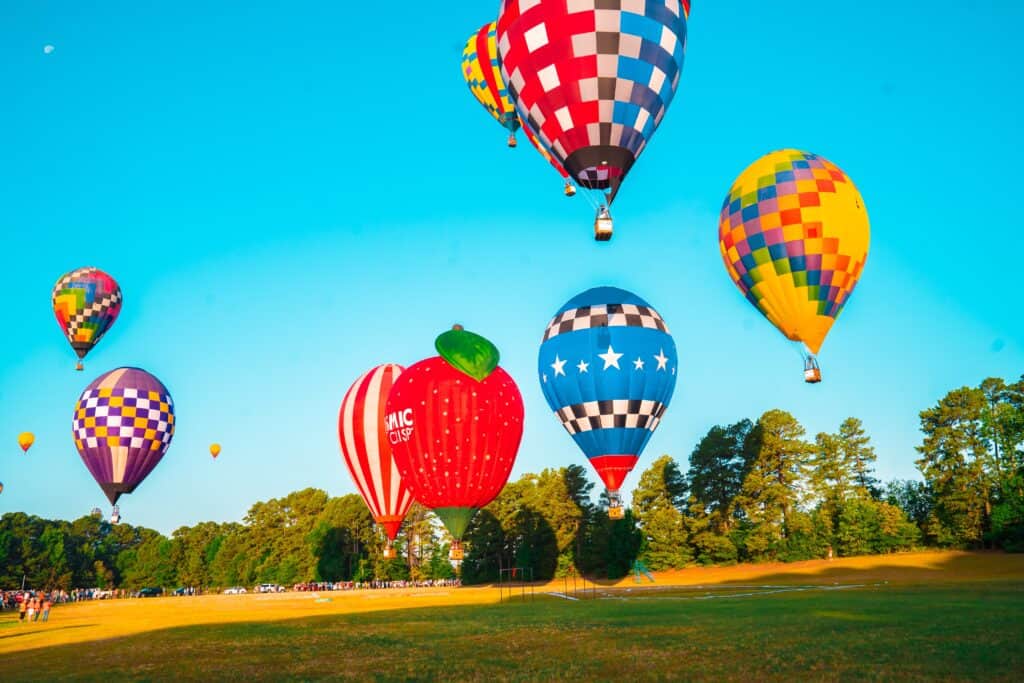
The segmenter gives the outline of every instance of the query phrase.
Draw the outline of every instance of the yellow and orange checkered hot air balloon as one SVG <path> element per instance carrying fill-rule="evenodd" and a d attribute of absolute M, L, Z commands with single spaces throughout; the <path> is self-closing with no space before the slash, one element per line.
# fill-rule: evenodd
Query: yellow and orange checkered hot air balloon
<path fill-rule="evenodd" d="M 719 224 L 720 249 L 728 274 L 747 299 L 789 339 L 802 344 L 805 355 L 805 381 L 815 384 L 821 377 L 815 356 L 858 282 L 868 255 L 870 235 L 868 216 L 859 191 L 843 171 L 823 157 L 806 152 L 788 149 L 767 154 L 750 165 L 735 181 L 722 206 Z"/>
<path fill-rule="evenodd" d="M 33 433 L 29 432 L 23 432 L 18 435 L 18 444 L 25 453 L 30 449 L 34 442 L 35 438 Z"/>

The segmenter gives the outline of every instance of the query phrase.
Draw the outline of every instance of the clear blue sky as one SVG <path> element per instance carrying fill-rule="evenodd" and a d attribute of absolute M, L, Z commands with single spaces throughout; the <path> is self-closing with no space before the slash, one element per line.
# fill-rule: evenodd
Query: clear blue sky
<path fill-rule="evenodd" d="M 686 63 L 676 101 L 616 200 L 616 237 L 607 245 L 591 238 L 592 211 L 582 198 L 564 199 L 555 173 L 525 145 L 508 151 L 501 128 L 473 101 L 458 72 L 466 35 L 495 16 L 497 1 L 431 3 L 103 2 L 9 0 L 0 7 L 0 234 L 7 283 L 0 353 L 0 508 L 70 519 L 107 504 L 75 452 L 70 432 L 73 403 L 90 379 L 121 364 L 147 368 L 167 384 L 177 404 L 178 432 L 161 466 L 121 505 L 126 521 L 167 531 L 205 519 L 239 520 L 252 502 L 313 485 L 337 494 L 354 491 L 337 450 L 336 417 L 342 395 L 357 375 L 378 362 L 410 363 L 433 354 L 433 337 L 457 321 L 495 341 L 526 400 L 526 432 L 514 475 L 584 460 L 544 402 L 534 370 L 541 335 L 552 313 L 575 293 L 602 283 L 632 290 L 650 301 L 670 323 L 682 370 L 673 403 L 630 480 L 661 452 L 683 461 L 707 428 L 780 406 L 796 415 L 813 435 L 852 415 L 862 418 L 877 447 L 881 477 L 914 477 L 919 413 L 951 388 L 1024 371 L 1024 322 L 1018 293 L 1024 237 L 1016 204 L 1022 150 L 1019 35 L 1024 6 L 1012 1 L 694 2 Z M 822 350 L 823 384 L 803 385 L 798 356 L 728 281 L 717 250 L 717 211 L 734 177 L 759 155 L 784 146 L 814 151 L 840 165 L 859 184 L 872 220 L 872 250 L 860 284 Z M 59 275 L 80 265 L 98 265 L 118 279 L 126 295 L 123 314 L 80 373 L 50 311 L 50 288 Z M 36 432 L 37 445 L 24 457 L 15 442 L 22 429 Z M 215 463 L 206 450 L 214 439 L 225 447 Z"/>

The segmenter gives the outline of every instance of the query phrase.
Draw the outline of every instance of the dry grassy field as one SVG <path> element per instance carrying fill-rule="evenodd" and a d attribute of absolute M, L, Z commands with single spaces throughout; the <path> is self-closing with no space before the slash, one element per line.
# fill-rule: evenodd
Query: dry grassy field
<path fill-rule="evenodd" d="M 637 679 L 807 679 L 864 678 L 905 679 L 939 678 L 1019 680 L 1024 668 L 1024 557 L 991 553 L 943 553 L 931 552 L 784 564 L 691 569 L 654 575 L 655 583 L 628 578 L 583 592 L 560 580 L 533 589 L 533 599 L 504 600 L 496 587 L 231 595 L 88 602 L 54 608 L 48 623 L 19 624 L 14 613 L 0 616 L 0 666 L 4 680 L 102 679 L 114 676 L 145 680 L 286 679 L 350 678 L 354 679 L 541 680 L 570 677 L 590 680 Z"/>

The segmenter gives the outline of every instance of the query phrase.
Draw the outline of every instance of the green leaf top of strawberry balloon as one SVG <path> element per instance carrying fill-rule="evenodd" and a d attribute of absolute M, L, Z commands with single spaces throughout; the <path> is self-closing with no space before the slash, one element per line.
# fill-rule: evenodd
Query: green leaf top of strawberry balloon
<path fill-rule="evenodd" d="M 461 325 L 455 325 L 452 329 L 441 334 L 435 339 L 435 347 L 442 358 L 455 368 L 480 382 L 487 378 L 499 364 L 500 356 L 497 347 L 487 339 L 477 334 L 464 330 Z"/>

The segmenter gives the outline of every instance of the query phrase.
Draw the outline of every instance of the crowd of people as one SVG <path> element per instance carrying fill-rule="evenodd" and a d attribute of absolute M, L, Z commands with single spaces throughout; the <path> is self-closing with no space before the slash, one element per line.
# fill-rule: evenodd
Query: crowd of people
<path fill-rule="evenodd" d="M 17 610 L 20 622 L 34 622 L 39 621 L 48 622 L 50 611 L 55 601 L 59 596 L 57 591 L 50 593 L 39 591 L 7 591 L 0 594 L 0 610 Z"/>
<path fill-rule="evenodd" d="M 25 622 L 48 621 L 51 608 L 55 605 L 92 600 L 132 598 L 139 596 L 139 592 L 122 589 L 95 589 L 56 590 L 52 591 L 20 590 L 0 591 L 0 611 L 16 610 L 19 614 L 19 621 Z M 426 580 L 395 580 L 391 581 L 377 580 L 361 582 L 309 582 L 294 584 L 292 591 L 312 592 L 433 587 L 459 587 L 462 582 L 458 579 L 428 579 Z M 203 595 L 205 590 L 189 587 L 178 589 L 174 595 Z"/>
<path fill-rule="evenodd" d="M 423 587 L 461 587 L 461 581 L 456 578 L 451 579 L 399 580 L 386 581 L 382 580 L 373 580 L 365 582 L 308 582 L 295 584 L 291 590 L 298 591 L 337 591 L 371 589 L 385 589 Z"/>

